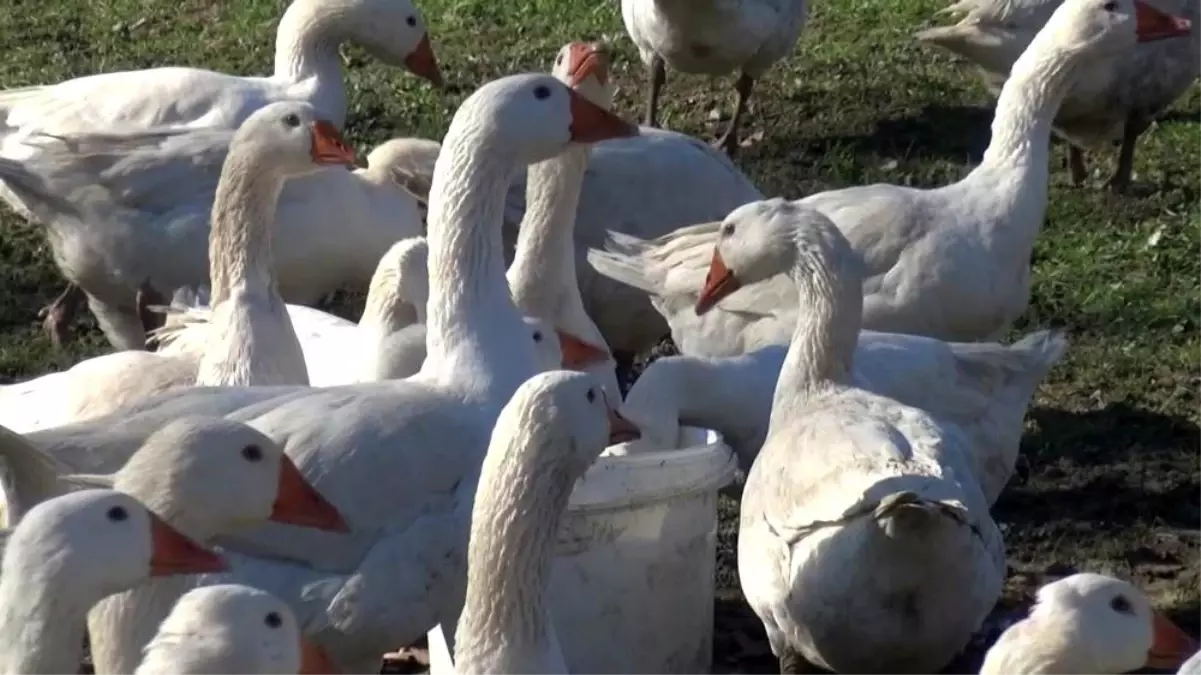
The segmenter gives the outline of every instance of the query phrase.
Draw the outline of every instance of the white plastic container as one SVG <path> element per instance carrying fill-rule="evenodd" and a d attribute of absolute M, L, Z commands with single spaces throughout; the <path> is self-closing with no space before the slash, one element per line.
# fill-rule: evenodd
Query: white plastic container
<path fill-rule="evenodd" d="M 576 486 L 561 525 L 549 592 L 552 616 L 569 671 L 579 673 L 705 673 L 711 671 L 712 657 L 718 490 L 732 481 L 737 465 L 736 457 L 717 432 L 693 427 L 682 427 L 679 449 L 623 454 L 625 444 L 609 448 Z"/>

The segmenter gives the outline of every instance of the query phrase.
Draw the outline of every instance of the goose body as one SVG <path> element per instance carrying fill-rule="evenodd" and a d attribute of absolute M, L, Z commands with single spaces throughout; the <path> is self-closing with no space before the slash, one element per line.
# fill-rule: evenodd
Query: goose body
<path fill-rule="evenodd" d="M 976 449 L 963 431 L 922 411 L 856 387 L 850 373 L 862 309 L 862 262 L 838 229 L 819 212 L 779 199 L 748 205 L 731 213 L 721 226 L 709 276 L 695 310 L 703 315 L 737 286 L 788 271 L 803 307 L 779 376 L 764 444 L 749 472 L 742 499 L 738 553 L 739 576 L 747 601 L 763 622 L 782 672 L 799 672 L 805 661 L 836 672 L 932 672 L 945 665 L 965 644 L 999 597 L 1005 570 L 1003 543 L 970 458 Z M 792 242 L 786 248 L 770 245 L 781 240 Z"/>
<path fill-rule="evenodd" d="M 959 425 L 976 449 L 970 458 L 988 503 L 993 503 L 1011 476 L 1018 455 L 1025 413 L 1044 374 L 1061 358 L 1066 345 L 1062 333 L 1039 330 L 1010 345 L 983 343 L 946 343 L 927 337 L 861 332 L 852 362 L 851 381 L 859 388 L 927 412 L 934 418 Z M 774 391 L 787 353 L 787 346 L 771 346 L 737 357 L 670 356 L 651 363 L 632 386 L 623 405 L 623 414 L 638 426 L 650 447 L 674 447 L 682 424 L 717 429 L 738 455 L 742 470 L 748 471 L 762 446 L 768 430 Z"/>
<path fill-rule="evenodd" d="M 741 75 L 736 88 L 738 96 L 731 122 L 718 144 L 731 154 L 738 148 L 738 127 L 754 82 L 774 64 L 791 53 L 807 18 L 807 3 L 803 0 L 756 0 L 684 2 L 680 0 L 621 0 L 623 24 L 649 71 L 649 86 L 645 124 L 656 127 L 659 91 L 664 82 L 666 66 L 687 74 L 724 75 L 737 70 Z"/>

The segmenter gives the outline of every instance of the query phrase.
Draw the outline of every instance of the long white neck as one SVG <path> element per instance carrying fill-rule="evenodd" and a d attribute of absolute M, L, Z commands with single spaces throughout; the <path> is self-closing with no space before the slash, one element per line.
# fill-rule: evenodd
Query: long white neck
<path fill-rule="evenodd" d="M 511 298 L 506 281 L 501 236 L 504 202 L 510 177 L 520 162 L 488 144 L 488 137 L 469 121 L 456 119 L 446 137 L 434 171 L 429 206 L 429 299 L 427 305 L 427 356 L 420 375 L 439 383 L 468 388 L 467 398 L 486 401 L 498 411 L 521 383 L 537 370 L 533 342 L 527 338 L 523 322 Z"/>
<path fill-rule="evenodd" d="M 683 355 L 663 358 L 656 361 L 642 373 L 623 405 L 623 413 L 641 428 L 663 429 L 665 433 L 678 434 L 679 426 L 686 425 L 712 428 L 722 433 L 737 453 L 744 468 L 748 468 L 761 443 L 755 443 L 765 432 L 778 372 L 775 368 L 765 368 L 757 354 L 730 358 L 708 358 Z M 784 348 L 769 348 L 783 353 Z M 664 419 L 647 419 L 656 415 Z"/>
<path fill-rule="evenodd" d="M 558 650 L 545 597 L 558 529 L 577 476 L 566 461 L 545 461 L 546 452 L 531 452 L 523 445 L 529 442 L 520 430 L 509 438 L 507 448 L 490 448 L 481 475 L 473 511 L 468 552 L 468 578 L 464 609 L 456 630 L 455 663 L 457 672 L 540 672 L 546 664 L 546 653 Z"/>
<path fill-rule="evenodd" d="M 528 172 L 526 195 L 527 208 L 520 225 L 513 261 L 506 274 L 515 304 L 523 313 L 555 322 L 562 306 L 575 299 L 582 309 L 575 268 L 574 228 L 583 177 L 589 161 L 589 147 L 580 145 L 573 145 L 559 156 L 530 166 Z"/>
<path fill-rule="evenodd" d="M 346 38 L 347 18 L 352 6 L 350 2 L 327 0 L 295 0 L 284 13 L 277 30 L 274 77 L 292 83 L 312 80 L 311 102 L 324 117 L 340 128 L 344 125 L 347 105 L 347 97 L 338 50 L 339 46 Z"/>
<path fill-rule="evenodd" d="M 196 384 L 234 386 L 308 384 L 307 369 L 299 343 L 274 277 L 271 238 L 278 196 L 285 180 L 283 176 L 265 166 L 253 143 L 231 145 L 217 188 L 212 212 L 209 245 L 212 314 L 209 326 L 210 336 L 199 366 Z"/>
<path fill-rule="evenodd" d="M 843 385 L 849 381 L 853 357 L 861 324 L 862 304 L 862 283 L 860 278 L 853 283 L 835 278 L 835 271 L 823 261 L 798 259 L 790 274 L 797 287 L 800 306 L 796 327 L 782 367 L 773 398 L 772 417 L 776 419 L 778 410 L 786 410 L 803 403 L 813 396 Z M 798 251 L 799 258 L 808 254 Z"/>
<path fill-rule="evenodd" d="M 413 324 L 424 322 L 424 301 L 417 305 L 411 304 L 401 297 L 395 271 L 384 274 L 377 270 L 370 283 L 363 312 L 358 323 L 359 329 L 366 335 L 384 337 Z"/>
<path fill-rule="evenodd" d="M 137 587 L 102 599 L 87 613 L 87 624 L 90 640 L 92 659 L 96 672 L 119 673 L 132 673 L 142 660 L 143 649 L 153 638 L 163 620 L 167 617 L 178 600 L 186 593 L 196 587 L 198 577 L 190 575 L 174 575 L 150 579 Z"/>
<path fill-rule="evenodd" d="M 579 288 L 576 268 L 575 223 L 583 180 L 590 159 L 590 146 L 574 144 L 557 157 L 530 166 L 527 179 L 526 199 L 527 207 L 520 226 L 513 260 L 506 274 L 514 302 L 523 314 L 548 321 L 557 329 L 599 348 L 609 349 L 603 335 L 586 311 Z M 614 360 L 590 364 L 586 370 L 601 379 L 606 392 L 616 400 L 621 400 Z"/>
<path fill-rule="evenodd" d="M 1044 188 L 1049 167 L 1049 146 L 1053 120 L 1070 87 L 1078 59 L 1070 51 L 1051 42 L 1051 34 L 1038 36 L 1013 65 L 1011 72 L 998 97 L 992 128 L 992 137 L 981 164 L 976 170 L 1005 168 L 1029 171 L 1040 178 Z"/>
<path fill-rule="evenodd" d="M 278 197 L 285 180 L 279 174 L 261 166 L 262 162 L 252 143 L 232 145 L 223 167 L 212 210 L 209 245 L 211 292 L 211 305 L 215 307 L 229 298 L 235 285 L 252 286 L 264 293 L 277 293 L 273 272 L 272 229 Z"/>
<path fill-rule="evenodd" d="M 73 673 L 78 670 L 85 631 L 86 614 L 90 606 L 101 598 L 82 595 L 79 588 L 70 584 L 71 573 L 61 568 L 59 559 L 54 556 L 17 556 L 17 551 L 6 552 L 3 572 L 0 576 L 0 671 L 7 674 L 30 673 Z"/>

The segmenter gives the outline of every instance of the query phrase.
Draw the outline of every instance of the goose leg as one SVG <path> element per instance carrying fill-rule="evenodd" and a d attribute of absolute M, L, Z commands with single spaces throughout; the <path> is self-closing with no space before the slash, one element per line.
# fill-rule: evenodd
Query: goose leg
<path fill-rule="evenodd" d="M 734 155 L 739 147 L 738 138 L 738 128 L 753 89 L 754 79 L 743 72 L 735 85 L 737 96 L 735 109 L 725 133 L 715 142 L 714 146 L 725 151 L 729 155 Z"/>
<path fill-rule="evenodd" d="M 1115 194 L 1123 194 L 1128 188 L 1130 183 L 1133 165 L 1133 155 L 1135 146 L 1140 135 L 1149 125 L 1140 118 L 1131 114 L 1127 119 L 1124 129 L 1122 142 L 1117 165 L 1115 172 L 1107 182 L 1105 187 Z"/>
<path fill-rule="evenodd" d="M 1083 185 L 1086 180 L 1088 175 L 1083 155 L 1083 151 L 1078 147 L 1069 144 L 1069 151 L 1068 160 L 1072 185 L 1079 186 Z"/>
<path fill-rule="evenodd" d="M 644 124 L 649 127 L 658 127 L 657 118 L 657 108 L 661 89 L 665 81 L 665 63 L 661 56 L 656 54 L 652 58 L 649 68 L 649 82 L 646 111 Z"/>
<path fill-rule="evenodd" d="M 73 283 L 69 283 L 62 293 L 50 304 L 40 309 L 37 316 L 43 320 L 43 329 L 48 335 L 52 343 L 57 347 L 61 347 L 68 342 L 67 328 L 74 319 L 80 306 L 86 297 L 81 288 Z"/>

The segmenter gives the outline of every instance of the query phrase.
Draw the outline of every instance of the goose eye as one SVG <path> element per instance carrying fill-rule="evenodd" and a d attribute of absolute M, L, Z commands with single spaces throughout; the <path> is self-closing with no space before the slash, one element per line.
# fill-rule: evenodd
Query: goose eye
<path fill-rule="evenodd" d="M 261 460 L 263 456 L 261 448 L 256 445 L 248 445 L 242 449 L 241 454 L 245 459 L 251 462 L 257 462 Z"/>
<path fill-rule="evenodd" d="M 418 24 L 417 23 L 415 16 L 409 16 L 406 19 L 407 26 L 414 27 Z"/>
<path fill-rule="evenodd" d="M 1117 10 L 1117 2 L 1111 1 L 1103 5 L 1103 9 L 1108 12 L 1113 12 Z"/>
<path fill-rule="evenodd" d="M 594 389 L 590 388 L 587 392 L 586 397 L 588 402 L 591 403 L 595 402 L 596 394 Z"/>
<path fill-rule="evenodd" d="M 548 98 L 551 93 L 549 88 L 544 85 L 540 85 L 534 89 L 534 95 L 536 99 L 540 100 L 544 100 Z"/>
<path fill-rule="evenodd" d="M 735 231 L 735 226 L 731 223 L 727 223 L 721 227 L 721 236 L 728 237 L 733 235 Z"/>
<path fill-rule="evenodd" d="M 270 612 L 265 616 L 264 623 L 271 628 L 277 628 L 282 625 L 282 617 L 276 612 Z"/>
<path fill-rule="evenodd" d="M 283 119 L 283 121 L 286 126 L 294 128 L 300 126 L 300 119 L 298 115 L 293 113 L 286 115 Z"/>
<path fill-rule="evenodd" d="M 536 343 L 542 342 L 543 336 L 541 331 L 535 331 L 533 334 L 533 338 Z"/>
<path fill-rule="evenodd" d="M 107 511 L 106 516 L 110 521 L 119 522 L 126 520 L 128 517 L 128 512 L 122 506 L 114 506 Z"/>
<path fill-rule="evenodd" d="M 1118 595 L 1113 598 L 1110 603 L 1111 609 L 1121 614 L 1133 614 L 1133 608 L 1129 600 L 1123 595 Z"/>

